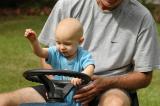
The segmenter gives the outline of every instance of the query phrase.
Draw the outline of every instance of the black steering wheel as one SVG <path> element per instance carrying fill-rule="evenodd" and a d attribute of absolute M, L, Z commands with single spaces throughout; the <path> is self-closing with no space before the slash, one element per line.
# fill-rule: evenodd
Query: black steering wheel
<path fill-rule="evenodd" d="M 65 97 L 70 91 L 74 86 L 71 84 L 69 80 L 56 80 L 52 79 L 52 80 L 47 77 L 47 75 L 56 75 L 61 76 L 76 77 L 82 79 L 82 85 L 88 84 L 91 80 L 91 78 L 87 75 L 86 74 L 73 71 L 67 70 L 63 70 L 47 69 L 30 69 L 32 70 L 28 70 L 23 73 L 23 76 L 28 80 L 34 82 L 36 82 L 44 84 L 45 87 L 48 95 L 48 100 L 46 101 L 51 102 L 63 102 Z"/>

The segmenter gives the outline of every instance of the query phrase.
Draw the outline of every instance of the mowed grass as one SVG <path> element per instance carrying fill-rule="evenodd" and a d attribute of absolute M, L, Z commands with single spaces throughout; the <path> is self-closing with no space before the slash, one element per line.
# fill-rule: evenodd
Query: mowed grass
<path fill-rule="evenodd" d="M 29 42 L 24 37 L 24 32 L 26 28 L 32 28 L 39 34 L 47 18 L 47 16 L 18 16 L 14 17 L 9 16 L 11 17 L 0 17 L 0 92 L 3 92 L 12 91 L 16 89 L 34 85 L 37 84 L 28 81 L 24 79 L 22 75 L 24 71 L 29 70 L 27 69 L 39 68 L 40 66 L 39 62 L 39 58 L 35 56 L 32 52 Z M 139 90 L 138 93 L 139 98 L 140 106 L 159 106 L 160 102 L 159 100 L 160 94 L 160 80 L 159 75 L 160 77 L 160 71 L 156 70 L 153 75 L 153 79 L 151 84 L 149 87 Z M 156 25 L 158 26 L 158 30 L 160 33 L 160 25 Z"/>
<path fill-rule="evenodd" d="M 31 83 L 23 78 L 22 73 L 26 70 L 40 67 L 39 62 L 39 58 L 36 57 L 33 53 L 29 43 L 24 37 L 24 32 L 26 28 L 32 28 L 38 32 L 36 33 L 39 33 L 47 17 L 48 16 L 19 16 L 17 17 L 0 17 L 0 74 L 1 72 L 0 79 L 0 92 L 9 91 L 26 86 L 32 85 L 34 83 Z"/>
<path fill-rule="evenodd" d="M 146 88 L 138 90 L 138 93 L 140 106 L 159 106 L 160 104 L 160 98 L 159 100 L 160 94 L 160 70 L 154 70 L 153 77 L 151 84 Z M 157 24 L 158 36 L 160 42 L 160 24 Z"/>

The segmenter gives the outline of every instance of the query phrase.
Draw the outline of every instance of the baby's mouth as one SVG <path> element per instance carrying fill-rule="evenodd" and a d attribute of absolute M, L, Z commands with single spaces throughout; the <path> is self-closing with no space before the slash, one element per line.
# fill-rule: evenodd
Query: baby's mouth
<path fill-rule="evenodd" d="M 62 52 L 60 53 L 64 56 L 68 56 L 68 53 L 66 52 Z"/>

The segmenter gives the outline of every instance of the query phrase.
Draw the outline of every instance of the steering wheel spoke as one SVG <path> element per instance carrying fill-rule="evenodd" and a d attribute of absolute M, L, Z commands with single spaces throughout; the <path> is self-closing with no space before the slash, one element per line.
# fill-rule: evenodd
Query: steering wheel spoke
<path fill-rule="evenodd" d="M 63 102 L 63 101 L 65 97 L 70 91 L 74 86 L 71 84 L 69 80 L 51 80 L 45 75 L 56 75 L 61 76 L 76 77 L 82 79 L 82 83 L 83 85 L 88 84 L 91 80 L 91 78 L 85 74 L 83 73 L 76 72 L 68 70 L 62 70 L 46 69 L 31 69 L 33 70 L 28 70 L 23 73 L 23 76 L 28 80 L 34 82 L 36 82 L 44 84 L 45 87 L 47 91 L 48 97 L 48 101 L 51 102 L 55 102 L 60 101 L 58 102 Z"/>

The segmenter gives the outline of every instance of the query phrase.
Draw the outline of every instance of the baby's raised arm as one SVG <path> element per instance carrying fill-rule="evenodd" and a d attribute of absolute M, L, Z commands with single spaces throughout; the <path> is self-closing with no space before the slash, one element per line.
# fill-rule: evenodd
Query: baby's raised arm
<path fill-rule="evenodd" d="M 38 56 L 42 58 L 48 58 L 48 48 L 41 48 L 40 43 L 39 44 L 38 40 L 36 36 L 36 32 L 31 29 L 26 29 L 25 32 L 24 36 L 29 40 L 32 46 L 33 52 Z"/>
<path fill-rule="evenodd" d="M 25 32 L 24 36 L 27 38 L 28 38 L 28 40 L 32 43 L 37 40 L 36 36 L 36 32 L 31 29 L 26 29 Z"/>

